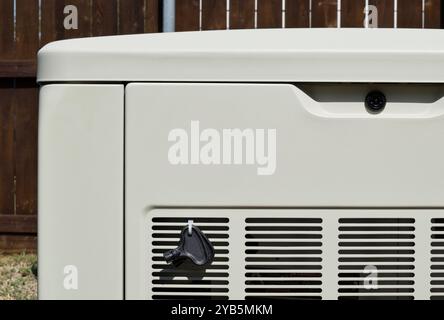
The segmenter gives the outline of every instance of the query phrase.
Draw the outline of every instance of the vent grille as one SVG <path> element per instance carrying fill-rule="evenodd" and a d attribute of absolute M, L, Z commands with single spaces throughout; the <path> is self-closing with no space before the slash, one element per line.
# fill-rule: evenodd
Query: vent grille
<path fill-rule="evenodd" d="M 339 278 L 338 287 L 339 299 L 404 299 L 409 300 L 414 298 L 415 240 L 415 219 L 407 218 L 339 218 L 339 254 L 338 258 Z"/>
<path fill-rule="evenodd" d="M 135 268 L 128 264 L 126 270 L 128 276 L 127 288 L 135 283 L 145 289 L 143 299 L 235 299 L 302 299 L 381 300 L 444 299 L 444 209 L 236 209 L 216 209 L 212 208 L 192 209 L 153 209 L 146 217 L 147 234 L 144 242 L 142 262 Z M 192 220 L 209 238 L 216 250 L 216 261 L 206 269 L 196 267 L 189 261 L 179 266 L 167 265 L 162 254 L 177 246 L 181 231 L 187 226 L 188 220 Z M 130 260 L 135 258 L 136 248 L 130 248 Z"/>
<path fill-rule="evenodd" d="M 229 251 L 228 247 L 229 231 L 229 218 L 221 218 L 193 217 L 186 218 L 180 217 L 160 217 L 152 219 L 152 236 L 151 241 L 152 253 L 151 257 L 152 283 L 151 287 L 152 295 L 152 299 L 156 300 L 163 299 L 188 299 L 211 300 L 224 300 L 228 299 L 229 286 Z M 215 259 L 213 265 L 206 267 L 198 267 L 187 261 L 178 266 L 166 263 L 163 257 L 163 253 L 178 246 L 180 233 L 187 225 L 188 220 L 193 220 L 195 225 L 199 227 L 207 236 L 215 249 Z"/>
<path fill-rule="evenodd" d="M 444 300 L 444 219 L 431 219 L 432 226 L 431 231 L 432 231 L 431 240 L 432 238 L 431 247 L 432 245 L 431 254 L 431 300 Z"/>
<path fill-rule="evenodd" d="M 246 299 L 262 299 L 266 298 L 283 299 L 321 299 L 322 283 L 322 219 L 318 218 L 247 218 L 245 222 L 246 240 L 245 245 L 246 251 L 245 264 L 246 274 L 245 287 Z"/>

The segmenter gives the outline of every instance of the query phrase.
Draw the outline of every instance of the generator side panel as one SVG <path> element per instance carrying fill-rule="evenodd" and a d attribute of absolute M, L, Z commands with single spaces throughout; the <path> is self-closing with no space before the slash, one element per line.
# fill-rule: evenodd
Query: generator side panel
<path fill-rule="evenodd" d="M 124 192 L 124 87 L 120 85 L 87 85 L 61 84 L 43 86 L 40 91 L 39 154 L 39 258 L 39 299 L 123 299 L 123 214 Z"/>

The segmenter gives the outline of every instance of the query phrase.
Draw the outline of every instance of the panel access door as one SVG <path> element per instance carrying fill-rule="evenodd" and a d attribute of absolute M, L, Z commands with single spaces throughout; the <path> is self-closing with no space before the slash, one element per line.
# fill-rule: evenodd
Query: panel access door
<path fill-rule="evenodd" d="M 431 208 L 444 207 L 444 149 L 440 147 L 444 136 L 444 91 L 441 86 L 393 85 L 250 84 L 198 83 L 137 83 L 126 86 L 126 273 L 127 297 L 132 298 L 149 298 L 146 285 L 152 280 L 147 273 L 148 253 L 145 246 L 150 230 L 146 225 L 147 217 L 155 208 L 339 208 Z M 369 112 L 365 105 L 366 94 L 374 90 L 384 91 L 387 101 L 384 111 L 377 114 Z"/>

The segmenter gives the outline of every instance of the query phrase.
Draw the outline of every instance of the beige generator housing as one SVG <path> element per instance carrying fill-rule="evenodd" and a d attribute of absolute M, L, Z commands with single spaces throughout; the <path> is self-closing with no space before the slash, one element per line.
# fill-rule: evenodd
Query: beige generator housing
<path fill-rule="evenodd" d="M 39 299 L 443 299 L 444 295 L 444 34 L 438 30 L 382 30 L 290 29 L 286 30 L 221 31 L 124 36 L 68 40 L 47 45 L 39 53 L 38 81 L 40 85 L 39 161 Z M 179 265 L 167 263 L 162 254 L 178 245 L 180 233 L 190 222 L 207 236 L 215 250 L 214 262 L 203 267 L 186 261 Z"/>

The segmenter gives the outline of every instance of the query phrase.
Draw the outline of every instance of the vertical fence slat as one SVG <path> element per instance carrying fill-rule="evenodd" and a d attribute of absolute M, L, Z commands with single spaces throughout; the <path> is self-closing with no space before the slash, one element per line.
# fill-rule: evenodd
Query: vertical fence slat
<path fill-rule="evenodd" d="M 64 28 L 64 22 L 65 14 L 64 16 L 65 0 L 41 0 L 41 10 L 42 14 L 41 21 L 41 46 L 53 41 L 63 39 L 67 37 L 74 37 L 74 35 L 69 36 L 65 33 L 69 32 Z M 81 24 L 80 18 L 79 21 L 79 28 L 84 27 Z M 80 10 L 84 11 L 84 9 L 78 8 Z M 74 31 L 68 31 L 71 33 Z"/>
<path fill-rule="evenodd" d="M 15 152 L 16 158 L 15 162 L 16 180 L 16 214 L 37 214 L 37 138 L 38 116 L 38 90 L 35 84 L 35 79 L 30 78 L 26 79 L 16 79 L 16 87 L 14 91 L 14 104 L 16 116 L 15 134 L 16 140 Z"/>
<path fill-rule="evenodd" d="M 425 22 L 424 27 L 426 28 L 433 29 L 437 29 L 441 28 L 441 0 L 425 0 Z"/>
<path fill-rule="evenodd" d="M 64 6 L 61 11 L 57 5 L 56 18 L 56 23 L 64 29 L 63 39 L 64 38 L 68 39 L 73 38 L 89 37 L 92 33 L 91 30 L 91 26 L 92 4 L 90 0 L 64 0 Z M 78 29 L 67 29 L 63 27 L 63 22 L 67 16 L 63 13 L 63 8 L 69 5 L 72 5 L 76 7 L 78 11 Z"/>
<path fill-rule="evenodd" d="M 337 27 L 337 0 L 312 0 L 312 26 L 317 28 L 322 27 Z"/>
<path fill-rule="evenodd" d="M 113 35 L 117 34 L 117 0 L 92 0 L 92 36 L 100 36 Z"/>
<path fill-rule="evenodd" d="M 13 0 L 1 0 L 0 3 L 0 59 L 9 59 L 13 55 L 14 49 L 14 11 Z"/>
<path fill-rule="evenodd" d="M 199 0 L 177 0 L 176 3 L 176 31 L 194 31 L 199 30 L 200 26 L 200 5 Z"/>
<path fill-rule="evenodd" d="M 341 27 L 348 28 L 355 28 L 364 27 L 365 12 L 364 14 L 365 6 L 365 0 L 342 0 L 341 5 Z"/>
<path fill-rule="evenodd" d="M 160 2 L 163 0 L 146 0 L 145 5 L 145 32 L 149 33 L 153 33 L 161 31 L 159 24 L 159 17 L 161 6 Z"/>
<path fill-rule="evenodd" d="M 250 29 L 254 28 L 254 23 L 255 15 L 254 11 L 255 7 L 255 0 L 230 0 L 230 29 Z"/>
<path fill-rule="evenodd" d="M 12 215 L 15 213 L 14 208 L 14 164 L 15 160 L 14 151 L 14 110 L 12 100 L 14 91 L 13 80 L 11 79 L 0 79 L 0 215 Z"/>
<path fill-rule="evenodd" d="M 309 18 L 310 0 L 291 0 L 286 2 L 286 12 L 285 14 L 286 22 L 285 24 L 287 28 L 309 28 Z"/>
<path fill-rule="evenodd" d="M 378 28 L 393 28 L 394 26 L 394 2 L 393 0 L 387 1 L 389 0 L 369 0 L 369 5 L 374 6 L 376 7 L 377 11 L 378 25 L 377 23 Z"/>
<path fill-rule="evenodd" d="M 92 35 L 91 28 L 92 22 L 91 18 L 92 8 L 92 4 L 90 0 L 42 0 L 41 10 L 42 14 L 41 25 L 41 46 L 52 41 L 63 39 L 87 37 Z M 64 26 L 64 21 L 67 16 L 64 12 L 65 6 L 72 5 L 76 7 L 78 12 L 78 29 L 66 29 Z"/>
<path fill-rule="evenodd" d="M 257 8 L 258 12 L 257 13 L 257 24 L 258 28 L 282 28 L 282 0 L 258 0 Z"/>
<path fill-rule="evenodd" d="M 408 1 L 402 0 L 398 2 L 397 25 L 398 28 L 422 28 L 422 0 L 410 0 Z"/>
<path fill-rule="evenodd" d="M 136 34 L 144 32 L 144 7 L 145 3 L 144 0 L 120 0 L 119 3 L 119 34 Z"/>
<path fill-rule="evenodd" d="M 63 16 L 64 0 L 42 0 L 41 5 L 41 10 L 42 14 L 41 19 L 41 37 L 40 46 L 43 46 L 48 43 L 57 40 L 63 38 L 64 33 L 63 24 Z"/>
<path fill-rule="evenodd" d="M 219 30 L 227 28 L 226 19 L 226 13 L 227 9 L 226 4 L 227 0 L 202 0 L 202 30 Z"/>
<path fill-rule="evenodd" d="M 35 60 L 37 51 L 39 47 L 39 0 L 16 0 L 16 50 L 15 55 L 18 59 Z"/>

